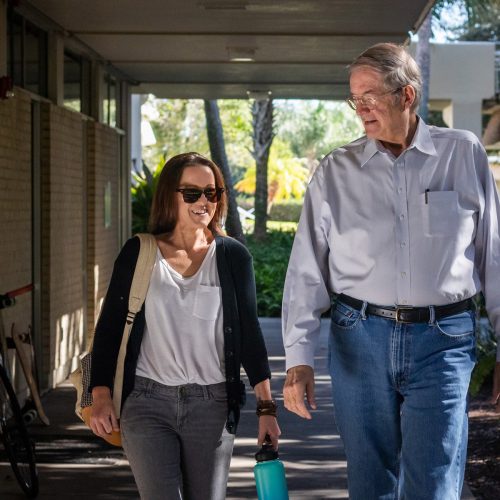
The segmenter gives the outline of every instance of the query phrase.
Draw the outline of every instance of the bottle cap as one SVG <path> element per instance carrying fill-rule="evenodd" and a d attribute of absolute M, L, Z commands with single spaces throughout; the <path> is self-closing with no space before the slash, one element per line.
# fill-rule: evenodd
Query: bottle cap
<path fill-rule="evenodd" d="M 257 462 L 261 462 L 279 459 L 279 454 L 273 447 L 269 436 L 267 434 L 264 442 L 260 450 L 255 454 L 255 458 Z"/>

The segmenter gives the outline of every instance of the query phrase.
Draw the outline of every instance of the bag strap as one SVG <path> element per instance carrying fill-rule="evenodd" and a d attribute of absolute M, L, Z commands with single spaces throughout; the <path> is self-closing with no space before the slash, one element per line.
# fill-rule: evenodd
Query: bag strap
<path fill-rule="evenodd" d="M 151 274 L 155 263 L 158 246 L 155 237 L 151 234 L 141 233 L 136 235 L 140 240 L 140 250 L 136 265 L 129 295 L 128 311 L 118 357 L 114 381 L 113 396 L 113 402 L 117 418 L 120 418 L 124 371 L 125 360 L 129 338 L 136 314 L 140 311 L 145 300 L 150 281 Z"/>

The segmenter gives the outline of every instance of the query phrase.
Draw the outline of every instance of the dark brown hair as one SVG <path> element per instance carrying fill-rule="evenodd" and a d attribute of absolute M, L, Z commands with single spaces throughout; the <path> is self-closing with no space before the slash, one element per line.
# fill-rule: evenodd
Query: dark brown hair
<path fill-rule="evenodd" d="M 149 231 L 153 234 L 169 233 L 173 231 L 177 222 L 178 208 L 178 198 L 176 190 L 179 186 L 183 171 L 187 167 L 208 166 L 213 173 L 215 180 L 215 184 L 217 188 L 225 188 L 223 176 L 219 168 L 214 162 L 200 154 L 195 152 L 190 152 L 177 155 L 169 159 L 164 166 L 160 175 L 153 198 L 149 220 Z M 217 204 L 214 215 L 208 226 L 212 233 L 223 235 L 224 233 L 221 228 L 227 212 L 227 198 L 225 190 Z"/>

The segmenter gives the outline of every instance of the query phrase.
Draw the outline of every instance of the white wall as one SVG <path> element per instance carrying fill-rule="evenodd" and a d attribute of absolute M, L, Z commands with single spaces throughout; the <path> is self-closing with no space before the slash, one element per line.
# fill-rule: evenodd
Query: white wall
<path fill-rule="evenodd" d="M 494 72 L 495 68 L 495 44 L 488 42 L 458 42 L 443 44 L 431 44 L 430 108 L 443 110 L 443 118 L 450 127 L 470 130 L 480 138 L 482 134 L 481 116 L 482 112 L 482 101 L 493 97 L 495 92 Z M 416 44 L 412 43 L 410 50 L 414 55 Z"/>

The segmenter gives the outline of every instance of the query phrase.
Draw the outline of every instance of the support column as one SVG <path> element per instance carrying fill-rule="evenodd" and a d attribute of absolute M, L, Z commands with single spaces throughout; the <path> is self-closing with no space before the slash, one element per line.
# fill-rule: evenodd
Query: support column
<path fill-rule="evenodd" d="M 59 106 L 64 106 L 64 40 L 60 35 L 54 32 L 50 32 L 48 35 L 48 97 L 53 103 Z"/>
<path fill-rule="evenodd" d="M 131 165 L 132 161 L 131 157 L 131 153 L 134 137 L 132 132 L 134 107 L 132 103 L 133 97 L 130 92 L 130 88 L 129 84 L 121 81 L 120 86 L 120 126 L 126 133 L 121 137 L 120 176 L 121 180 L 119 189 L 120 189 L 119 217 L 120 223 L 120 243 L 123 244 L 131 235 L 132 214 L 131 211 Z"/>
<path fill-rule="evenodd" d="M 7 45 L 8 47 L 7 38 L 7 0 L 0 0 L 0 76 L 4 76 L 8 74 L 7 61 Z"/>
<path fill-rule="evenodd" d="M 465 101 L 454 99 L 452 99 L 451 104 L 443 109 L 443 119 L 448 126 L 459 129 L 463 129 L 471 131 L 480 139 L 482 138 L 482 103 L 480 100 L 472 101 Z"/>
<path fill-rule="evenodd" d="M 103 119 L 103 73 L 103 69 L 101 65 L 96 61 L 92 61 L 91 66 L 91 96 L 90 115 L 98 122 L 102 123 Z"/>

